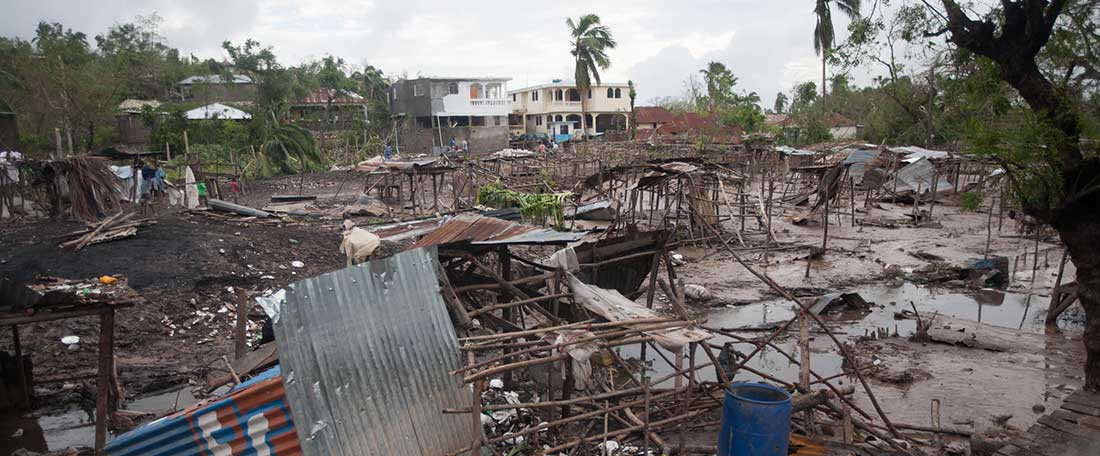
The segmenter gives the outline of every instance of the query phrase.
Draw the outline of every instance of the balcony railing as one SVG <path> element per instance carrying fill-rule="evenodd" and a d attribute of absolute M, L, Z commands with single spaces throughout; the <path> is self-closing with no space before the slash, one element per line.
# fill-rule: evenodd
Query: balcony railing
<path fill-rule="evenodd" d="M 581 105 L 581 101 L 553 101 L 549 103 L 551 106 L 560 107 L 575 107 L 579 108 Z"/>
<path fill-rule="evenodd" d="M 471 106 L 494 106 L 492 107 L 508 106 L 509 102 L 507 99 L 474 99 L 470 101 Z"/>

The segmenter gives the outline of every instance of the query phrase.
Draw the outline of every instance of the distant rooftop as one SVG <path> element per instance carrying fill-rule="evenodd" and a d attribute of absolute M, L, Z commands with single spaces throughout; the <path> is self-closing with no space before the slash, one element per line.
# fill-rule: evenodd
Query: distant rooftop
<path fill-rule="evenodd" d="M 554 79 L 547 83 L 535 85 L 509 91 L 509 94 L 544 88 L 555 87 L 575 87 L 576 85 L 573 80 L 565 79 Z M 593 88 L 600 87 L 628 87 L 628 83 L 610 82 L 604 81 L 601 83 L 592 85 Z"/>
<path fill-rule="evenodd" d="M 511 78 L 503 77 L 492 77 L 478 76 L 468 77 L 436 76 L 419 76 L 415 78 L 404 78 L 400 80 L 407 80 L 411 81 L 418 80 L 449 81 L 497 81 L 502 82 L 511 80 Z"/>
<path fill-rule="evenodd" d="M 186 78 L 178 83 L 180 85 L 211 84 L 224 84 L 224 78 L 220 75 L 198 75 Z M 252 84 L 253 80 L 249 76 L 240 74 L 234 74 L 232 82 L 236 84 Z"/>
<path fill-rule="evenodd" d="M 126 99 L 118 105 L 119 112 L 130 113 L 141 113 L 146 106 L 155 109 L 159 107 L 161 103 L 155 100 L 148 100 Z"/>

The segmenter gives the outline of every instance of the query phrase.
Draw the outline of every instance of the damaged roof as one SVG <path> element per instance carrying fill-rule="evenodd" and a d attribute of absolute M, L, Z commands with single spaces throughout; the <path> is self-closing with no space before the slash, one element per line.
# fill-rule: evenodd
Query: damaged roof
<path fill-rule="evenodd" d="M 471 245 L 548 244 L 564 245 L 581 239 L 587 232 L 560 232 L 549 229 L 479 215 L 463 214 L 449 220 L 411 246 L 410 249 L 430 246 L 467 244 Z"/>
<path fill-rule="evenodd" d="M 417 249 L 300 281 L 287 288 L 285 299 L 277 304 L 272 317 L 288 402 L 293 413 L 303 455 L 436 455 L 454 452 L 469 444 L 470 424 L 468 415 L 442 413 L 444 409 L 470 407 L 471 395 L 460 377 L 448 373 L 460 367 L 458 340 L 439 289 L 435 249 Z"/>

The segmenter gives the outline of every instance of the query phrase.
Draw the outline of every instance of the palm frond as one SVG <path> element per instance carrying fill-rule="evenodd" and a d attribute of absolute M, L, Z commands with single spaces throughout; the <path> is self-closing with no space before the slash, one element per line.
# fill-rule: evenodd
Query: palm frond
<path fill-rule="evenodd" d="M 839 10 L 844 13 L 851 19 L 855 19 L 860 17 L 861 0 L 834 0 Z"/>

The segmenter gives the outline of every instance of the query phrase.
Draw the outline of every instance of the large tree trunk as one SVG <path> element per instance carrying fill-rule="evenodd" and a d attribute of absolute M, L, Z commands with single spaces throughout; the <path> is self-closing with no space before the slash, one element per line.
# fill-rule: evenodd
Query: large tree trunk
<path fill-rule="evenodd" d="M 1085 208 L 1061 222 L 1056 227 L 1062 240 L 1066 245 L 1077 271 L 1076 278 L 1078 285 L 1079 302 L 1085 311 L 1086 325 L 1083 337 L 1087 355 L 1085 367 L 1085 390 L 1100 391 L 1100 249 L 1096 249 L 1100 242 L 1100 216 L 1093 205 L 1091 212 Z"/>
<path fill-rule="evenodd" d="M 1063 135 L 1050 143 L 1058 158 L 1047 158 L 1045 165 L 1061 175 L 1062 188 L 1060 193 L 1048 194 L 1044 205 L 1023 208 L 1025 212 L 1051 224 L 1059 233 L 1076 267 L 1080 302 L 1086 313 L 1086 329 L 1083 337 L 1087 355 L 1085 370 L 1085 390 L 1100 391 L 1100 249 L 1096 249 L 1100 242 L 1100 193 L 1088 190 L 1100 175 L 1100 159 L 1094 157 L 1085 159 L 1080 149 L 1080 130 L 1079 117 L 1069 97 L 1055 88 L 1039 69 L 1035 58 L 1049 39 L 1067 0 L 1030 0 L 1002 3 L 1002 17 L 999 28 L 991 19 L 971 20 L 955 0 L 942 0 L 947 18 L 947 30 L 951 32 L 950 42 L 993 60 L 999 65 L 1002 79 L 1011 85 L 1045 123 L 1060 131 Z"/>

